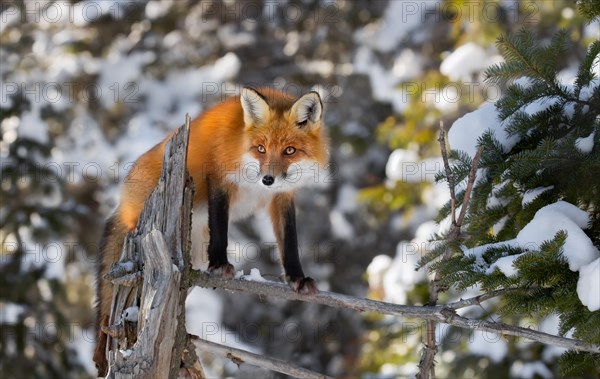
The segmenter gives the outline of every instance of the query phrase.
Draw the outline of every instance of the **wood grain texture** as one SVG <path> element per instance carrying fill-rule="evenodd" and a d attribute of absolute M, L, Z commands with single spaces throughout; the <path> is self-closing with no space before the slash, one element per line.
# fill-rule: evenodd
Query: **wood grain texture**
<path fill-rule="evenodd" d="M 146 201 L 135 230 L 126 237 L 123 254 L 119 262 L 133 262 L 134 272 L 119 269 L 113 275 L 114 291 L 110 325 L 114 327 L 119 325 L 134 326 L 132 335 L 126 334 L 118 339 L 112 337 L 109 341 L 109 378 L 158 377 L 177 377 L 188 338 L 185 328 L 185 306 L 187 274 L 190 270 L 190 256 L 191 214 L 194 191 L 193 183 L 186 169 L 187 149 L 190 130 L 190 120 L 187 116 L 186 124 L 177 130 L 165 148 L 161 175 L 158 185 Z M 122 318 L 123 310 L 133 306 L 139 307 L 137 322 Z"/>

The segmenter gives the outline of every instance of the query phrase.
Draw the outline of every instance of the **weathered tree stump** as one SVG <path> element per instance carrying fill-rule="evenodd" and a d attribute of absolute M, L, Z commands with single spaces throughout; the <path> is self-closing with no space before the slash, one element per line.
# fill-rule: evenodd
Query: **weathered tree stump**
<path fill-rule="evenodd" d="M 127 235 L 120 261 L 111 272 L 115 283 L 109 328 L 108 352 L 109 370 L 107 377 L 114 378 L 166 378 L 178 377 L 182 361 L 192 363 L 188 375 L 192 377 L 204 377 L 193 351 L 189 351 L 187 334 L 185 328 L 185 300 L 187 293 L 187 277 L 190 270 L 190 256 L 191 215 L 194 187 L 186 168 L 187 150 L 190 127 L 189 115 L 185 125 L 179 128 L 165 147 L 162 171 L 158 185 L 146 201 L 135 231 Z"/>

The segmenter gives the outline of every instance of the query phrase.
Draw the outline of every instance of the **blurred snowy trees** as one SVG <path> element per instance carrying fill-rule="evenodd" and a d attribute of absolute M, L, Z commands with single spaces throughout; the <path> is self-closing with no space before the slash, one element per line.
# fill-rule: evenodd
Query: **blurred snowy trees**
<path fill-rule="evenodd" d="M 45 1 L 28 0 L 0 3 L 0 154 L 2 175 L 0 221 L 2 245 L 0 268 L 1 373 L 9 376 L 78 377 L 95 374 L 90 360 L 94 341 L 92 301 L 97 246 L 103 221 L 118 200 L 118 183 L 135 159 L 183 121 L 185 113 L 196 114 L 248 84 L 272 85 L 296 95 L 315 87 L 325 97 L 325 118 L 333 136 L 332 160 L 336 176 L 330 189 L 298 194 L 299 237 L 305 269 L 324 289 L 421 305 L 427 300 L 426 275 L 414 270 L 438 226 L 432 222 L 448 197 L 445 185 L 434 180 L 441 163 L 436 139 L 439 119 L 449 125 L 460 116 L 500 97 L 500 88 L 485 85 L 482 78 L 486 66 L 503 60 L 493 43 L 498 36 L 524 28 L 537 31 L 541 39 L 550 38 L 559 26 L 569 29 L 576 46 L 557 61 L 561 78 L 573 77 L 591 39 L 598 39 L 598 23 L 586 25 L 570 1 L 335 1 L 289 0 L 231 1 Z M 195 289 L 188 300 L 188 329 L 224 344 L 239 345 L 335 376 L 408 375 L 416 371 L 422 328 L 418 322 L 362 315 L 315 305 L 287 303 Z M 476 334 L 458 337 L 453 329 L 445 329 L 447 338 L 441 339 L 440 374 L 482 376 L 486 372 L 523 374 L 516 366 L 537 365 L 528 372 L 555 372 L 555 350 L 523 343 L 517 348 Z M 240 269 L 256 268 L 276 278 L 280 273 L 265 214 L 234 227 L 231 234 L 231 258 Z M 266 376 L 266 372 L 209 359 L 208 368 L 215 376 Z M 556 333 L 557 319 L 546 318 L 539 327 Z M 493 316 L 480 308 L 476 316 Z"/>

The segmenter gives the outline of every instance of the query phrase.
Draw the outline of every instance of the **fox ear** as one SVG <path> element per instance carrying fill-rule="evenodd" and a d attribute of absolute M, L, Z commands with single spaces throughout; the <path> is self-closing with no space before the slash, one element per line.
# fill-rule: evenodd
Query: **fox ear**
<path fill-rule="evenodd" d="M 296 117 L 297 126 L 303 127 L 308 124 L 314 124 L 321 120 L 323 107 L 320 96 L 317 92 L 311 91 L 298 99 L 291 108 L 291 114 Z"/>
<path fill-rule="evenodd" d="M 257 91 L 248 87 L 243 87 L 240 94 L 240 99 L 243 110 L 245 124 L 247 127 L 254 126 L 259 126 L 263 124 L 267 121 L 269 113 L 269 107 L 266 101 L 266 98 Z"/>

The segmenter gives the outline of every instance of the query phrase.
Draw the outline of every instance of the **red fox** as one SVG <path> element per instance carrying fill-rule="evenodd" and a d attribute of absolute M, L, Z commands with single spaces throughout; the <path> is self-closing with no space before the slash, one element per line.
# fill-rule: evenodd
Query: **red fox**
<path fill-rule="evenodd" d="M 192 122 L 188 148 L 187 167 L 195 183 L 194 207 L 207 217 L 209 240 L 207 249 L 209 272 L 231 279 L 236 272 L 227 257 L 228 222 L 244 218 L 265 207 L 269 211 L 280 254 L 286 280 L 295 291 L 304 294 L 314 294 L 318 291 L 315 281 L 304 274 L 299 260 L 295 216 L 294 196 L 297 189 L 323 182 L 329 157 L 327 129 L 322 124 L 323 105 L 318 92 L 309 92 L 296 100 L 282 92 L 269 88 L 254 89 L 242 88 L 240 96 L 229 98 L 209 110 Z M 97 323 L 107 326 L 113 289 L 103 278 L 112 263 L 119 259 L 124 238 L 128 232 L 135 228 L 145 200 L 157 184 L 160 176 L 164 149 L 169 137 L 141 156 L 135 163 L 122 187 L 120 203 L 113 215 L 107 221 L 100 249 L 101 259 L 97 274 Z M 99 331 L 99 340 L 94 357 L 100 375 L 105 376 L 107 368 L 104 350 L 106 335 Z"/>

